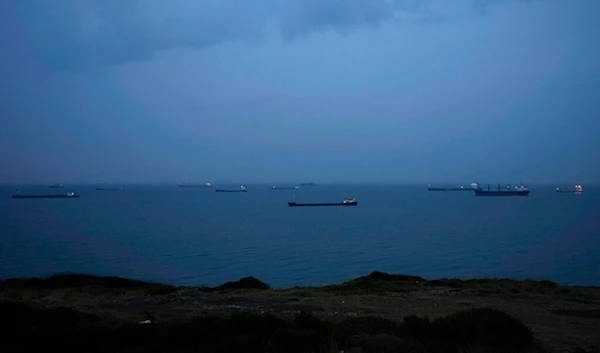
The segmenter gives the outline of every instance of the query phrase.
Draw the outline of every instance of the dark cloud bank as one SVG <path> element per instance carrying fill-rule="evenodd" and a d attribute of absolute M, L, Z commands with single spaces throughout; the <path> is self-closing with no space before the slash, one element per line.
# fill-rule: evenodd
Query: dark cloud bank
<path fill-rule="evenodd" d="M 290 0 L 286 1 L 268 0 L 197 0 L 172 0 L 167 2 L 160 0 L 139 0 L 135 1 L 105 0 L 74 1 L 70 0 L 29 0 L 21 2 L 5 2 L 0 6 L 4 17 L 5 42 L 12 51 L 34 53 L 52 67 L 64 70 L 83 70 L 150 58 L 156 51 L 181 47 L 204 48 L 228 41 L 259 40 L 264 34 L 266 25 L 271 19 L 277 23 L 282 37 L 288 40 L 299 40 L 316 31 L 334 31 L 346 34 L 358 28 L 375 27 L 387 22 L 398 21 L 398 16 L 413 18 L 420 23 L 438 23 L 443 21 L 444 15 L 432 10 L 430 6 L 433 0 Z M 532 0 L 473 0 L 471 9 L 483 15 L 490 6 L 510 2 L 536 1 Z"/>

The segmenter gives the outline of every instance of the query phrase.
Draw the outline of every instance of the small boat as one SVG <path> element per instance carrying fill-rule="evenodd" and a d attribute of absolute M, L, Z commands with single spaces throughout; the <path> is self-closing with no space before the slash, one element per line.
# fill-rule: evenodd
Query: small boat
<path fill-rule="evenodd" d="M 51 188 L 62 188 L 63 186 L 63 184 L 58 184 L 58 183 L 56 184 L 52 184 L 47 187 Z"/>
<path fill-rule="evenodd" d="M 220 189 L 218 188 L 214 190 L 217 192 L 246 192 L 248 191 L 246 186 L 241 184 L 240 189 Z"/>
<path fill-rule="evenodd" d="M 280 187 L 272 186 L 271 189 L 274 190 L 295 190 L 299 189 L 299 186 L 287 187 Z"/>
<path fill-rule="evenodd" d="M 307 206 L 357 206 L 358 202 L 353 198 L 349 197 L 345 198 L 344 198 L 342 202 L 334 203 L 298 203 L 294 201 L 290 202 L 288 202 L 288 206 L 292 207 Z"/>
<path fill-rule="evenodd" d="M 71 192 L 66 194 L 37 194 L 39 195 L 32 194 L 28 195 L 24 194 L 20 194 L 19 192 L 11 197 L 16 199 L 19 198 L 73 198 L 78 198 L 80 197 L 79 193 L 75 192 Z"/>
<path fill-rule="evenodd" d="M 561 188 L 556 188 L 556 192 L 559 193 L 578 193 L 578 194 L 583 192 L 582 186 L 580 184 L 576 184 L 574 187 L 574 189 L 567 190 L 559 189 Z"/>
<path fill-rule="evenodd" d="M 522 183 L 518 188 L 516 185 L 514 189 L 511 188 L 510 183 L 504 191 L 498 183 L 498 190 L 491 190 L 488 183 L 488 189 L 484 190 L 479 187 L 475 189 L 474 188 L 475 196 L 529 196 L 530 190 Z"/>

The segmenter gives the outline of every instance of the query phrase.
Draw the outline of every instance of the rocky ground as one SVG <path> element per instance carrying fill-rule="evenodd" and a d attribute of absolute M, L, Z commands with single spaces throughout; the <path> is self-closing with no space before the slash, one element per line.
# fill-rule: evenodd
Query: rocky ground
<path fill-rule="evenodd" d="M 303 312 L 326 321 L 341 322 L 348 318 L 377 317 L 398 321 L 407 316 L 414 315 L 433 320 L 470 309 L 483 308 L 497 309 L 517 319 L 530 328 L 534 336 L 547 352 L 600 352 L 600 287 L 569 287 L 546 281 L 493 280 L 489 279 L 463 281 L 446 279 L 428 281 L 422 278 L 376 272 L 342 284 L 323 287 L 299 287 L 287 289 L 272 289 L 255 278 L 250 277 L 214 288 L 202 287 L 177 287 L 112 278 L 71 275 L 57 276 L 47 279 L 11 280 L 0 282 L 0 301 L 7 303 L 21 303 L 33 308 L 42 309 L 66 307 L 78 312 L 91 313 L 103 318 L 138 324 L 146 320 L 153 324 L 183 322 L 197 316 L 225 316 L 235 313 L 250 313 L 292 318 Z"/>

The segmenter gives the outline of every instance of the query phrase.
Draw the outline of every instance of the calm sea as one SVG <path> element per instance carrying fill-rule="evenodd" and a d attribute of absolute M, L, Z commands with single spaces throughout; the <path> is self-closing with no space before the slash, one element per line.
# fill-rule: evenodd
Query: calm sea
<path fill-rule="evenodd" d="M 21 192 L 57 192 L 80 191 L 81 199 L 11 199 L 16 187 L 0 188 L 0 277 L 44 276 L 59 272 L 82 272 L 101 275 L 113 275 L 185 285 L 214 285 L 252 275 L 274 286 L 319 285 L 343 281 L 367 274 L 374 270 L 423 276 L 427 278 L 453 277 L 468 278 L 485 276 L 548 279 L 567 284 L 600 285 L 600 188 L 586 187 L 582 195 L 556 193 L 552 187 L 532 187 L 530 197 L 475 197 L 472 192 L 428 192 L 424 186 L 321 186 L 297 190 L 271 190 L 269 186 L 249 185 L 248 193 L 217 193 L 212 189 L 186 189 L 175 186 L 125 186 L 124 191 L 97 191 L 95 186 L 66 186 L 62 189 L 21 188 Z M 358 207 L 289 208 L 286 202 L 295 197 L 298 202 L 337 201 L 348 195 L 360 201 Z"/>

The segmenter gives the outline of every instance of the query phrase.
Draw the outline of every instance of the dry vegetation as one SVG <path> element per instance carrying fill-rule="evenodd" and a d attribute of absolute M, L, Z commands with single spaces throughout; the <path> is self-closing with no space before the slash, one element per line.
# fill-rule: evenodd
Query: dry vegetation
<path fill-rule="evenodd" d="M 3 319 L 1 331 L 0 351 L 36 351 L 42 346 L 46 351 L 54 346 L 67 350 L 108 352 L 112 351 L 228 352 L 419 352 L 600 352 L 600 288 L 567 287 L 548 281 L 497 279 L 466 280 L 444 279 L 428 281 L 420 277 L 374 273 L 342 284 L 322 287 L 299 287 L 277 290 L 252 277 L 214 287 L 177 287 L 118 278 L 81 275 L 59 275 L 44 279 L 13 279 L 0 282 L 0 307 Z M 150 324 L 139 323 L 150 319 Z"/>

